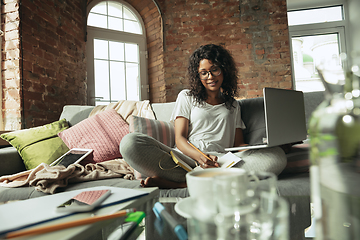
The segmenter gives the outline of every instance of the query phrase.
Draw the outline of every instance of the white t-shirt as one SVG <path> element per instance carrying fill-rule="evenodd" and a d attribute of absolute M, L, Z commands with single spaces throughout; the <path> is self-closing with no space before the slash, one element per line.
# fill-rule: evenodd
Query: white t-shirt
<path fill-rule="evenodd" d="M 187 95 L 190 90 L 182 90 L 179 94 L 170 120 L 174 122 L 177 117 L 181 116 L 189 120 L 189 127 L 188 140 L 202 151 L 208 153 L 225 153 L 224 148 L 233 147 L 235 136 L 235 129 L 240 128 L 244 129 L 245 127 L 244 123 L 241 118 L 240 106 L 236 100 L 233 104 L 234 108 L 230 110 L 226 108 L 225 103 L 213 106 L 207 103 L 201 105 L 197 104 L 194 97 Z"/>

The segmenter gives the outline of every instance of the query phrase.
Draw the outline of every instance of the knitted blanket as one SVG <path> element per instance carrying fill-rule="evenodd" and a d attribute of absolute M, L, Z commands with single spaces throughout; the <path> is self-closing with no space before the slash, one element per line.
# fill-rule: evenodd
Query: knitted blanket
<path fill-rule="evenodd" d="M 108 109 L 113 109 L 117 111 L 128 124 L 129 122 L 129 117 L 132 115 L 151 119 L 155 119 L 155 116 L 152 109 L 151 108 L 149 100 L 140 101 L 120 100 L 120 101 L 106 105 L 101 105 L 97 106 L 93 109 L 89 115 L 89 117 L 95 115 L 100 112 L 104 111 Z"/>

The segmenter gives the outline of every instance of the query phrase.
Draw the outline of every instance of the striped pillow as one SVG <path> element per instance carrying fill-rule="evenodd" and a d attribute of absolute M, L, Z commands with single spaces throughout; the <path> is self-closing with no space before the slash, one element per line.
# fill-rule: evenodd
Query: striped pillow
<path fill-rule="evenodd" d="M 305 144 L 300 144 L 293 146 L 292 147 L 290 152 L 286 154 L 287 158 L 287 164 L 285 168 L 282 172 L 281 174 L 301 173 L 308 172 L 309 172 L 310 163 L 309 158 L 309 145 L 304 143 Z"/>
<path fill-rule="evenodd" d="M 130 133 L 133 132 L 138 132 L 146 134 L 154 138 L 164 144 L 170 147 L 174 147 L 175 143 L 175 139 L 174 126 L 169 122 L 162 121 L 158 120 L 145 118 L 132 115 L 129 120 L 129 129 Z"/>

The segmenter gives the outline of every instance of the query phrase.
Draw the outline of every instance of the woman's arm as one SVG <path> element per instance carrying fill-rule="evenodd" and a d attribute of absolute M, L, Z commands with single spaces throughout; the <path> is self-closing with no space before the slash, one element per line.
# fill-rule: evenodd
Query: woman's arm
<path fill-rule="evenodd" d="M 189 120 L 183 117 L 177 117 L 174 122 L 175 124 L 175 140 L 177 148 L 183 153 L 196 161 L 203 167 L 218 167 L 217 158 L 216 156 L 208 155 L 212 160 L 213 161 L 211 161 L 202 155 L 192 147 L 188 144 L 188 136 Z"/>
<path fill-rule="evenodd" d="M 232 147 L 237 147 L 246 145 L 248 144 L 245 144 L 243 136 L 243 132 L 241 128 L 236 128 L 235 137 L 234 146 Z"/>

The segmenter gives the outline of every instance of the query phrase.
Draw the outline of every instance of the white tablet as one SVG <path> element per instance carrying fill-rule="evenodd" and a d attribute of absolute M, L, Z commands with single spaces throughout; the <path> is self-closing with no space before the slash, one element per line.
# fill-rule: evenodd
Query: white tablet
<path fill-rule="evenodd" d="M 78 163 L 86 157 L 91 153 L 93 152 L 93 149 L 88 149 L 72 148 L 67 152 L 56 160 L 50 164 L 50 166 L 61 165 L 67 167 L 71 164 Z"/>

